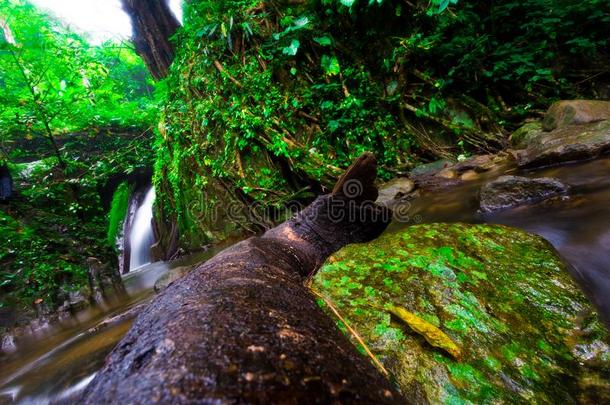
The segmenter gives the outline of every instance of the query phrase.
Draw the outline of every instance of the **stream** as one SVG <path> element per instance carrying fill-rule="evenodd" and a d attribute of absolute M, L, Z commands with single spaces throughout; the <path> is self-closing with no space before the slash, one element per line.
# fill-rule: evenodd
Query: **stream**
<path fill-rule="evenodd" d="M 154 294 L 154 284 L 164 274 L 173 268 L 192 265 L 206 260 L 215 254 L 217 250 L 212 249 L 205 252 L 191 255 L 171 262 L 158 262 L 142 266 L 138 269 L 123 276 L 126 294 L 119 297 L 111 297 L 107 301 L 108 305 L 90 308 L 77 314 L 70 322 L 56 325 L 39 336 L 32 336 L 29 341 L 21 342 L 17 351 L 2 359 L 2 367 L 0 371 L 0 403 L 46 404 L 55 401 L 68 401 L 88 384 L 102 365 L 105 357 L 128 330 L 136 313 L 130 310 L 150 300 Z"/>
<path fill-rule="evenodd" d="M 480 178 L 440 192 L 430 193 L 407 203 L 411 222 L 444 222 L 493 223 L 516 227 L 541 236 L 551 243 L 569 265 L 568 270 L 608 324 L 610 323 L 610 155 L 596 160 L 529 171 L 520 170 L 515 167 L 505 168 L 502 173 L 494 172 L 483 173 Z M 529 206 L 523 206 L 490 214 L 482 214 L 478 212 L 478 192 L 483 184 L 492 180 L 500 174 L 510 174 L 532 178 L 553 177 L 570 186 L 569 197 Z M 393 223 L 388 230 L 404 227 L 406 223 Z"/>
<path fill-rule="evenodd" d="M 500 172 L 483 173 L 477 180 L 464 183 L 441 192 L 427 193 L 405 204 L 412 221 L 391 224 L 387 232 L 418 222 L 444 222 L 497 223 L 518 227 L 540 235 L 552 243 L 570 265 L 571 274 L 606 319 L 610 318 L 610 228 L 610 156 L 596 160 L 528 172 L 509 167 Z M 123 277 L 127 295 L 112 300 L 107 306 L 92 308 L 80 313 L 68 324 L 57 325 L 42 336 L 33 336 L 31 340 L 20 345 L 18 350 L 2 360 L 0 375 L 0 402 L 15 402 L 33 404 L 68 401 L 86 387 L 102 364 L 106 355 L 129 329 L 135 312 L 129 310 L 146 302 L 155 294 L 153 288 L 156 280 L 172 268 L 194 264 L 205 260 L 216 253 L 217 249 L 168 263 L 160 262 L 143 265 Z M 571 186 L 570 197 L 561 200 L 484 215 L 479 214 L 477 195 L 482 184 L 503 173 L 523 175 L 529 177 L 554 177 Z M 155 194 L 149 192 L 143 205 L 150 199 L 150 205 Z"/>

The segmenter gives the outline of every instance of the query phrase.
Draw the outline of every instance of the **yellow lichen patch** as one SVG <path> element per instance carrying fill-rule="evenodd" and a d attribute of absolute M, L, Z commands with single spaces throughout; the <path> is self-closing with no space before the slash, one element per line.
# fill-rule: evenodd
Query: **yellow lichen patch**
<path fill-rule="evenodd" d="M 388 309 L 391 313 L 403 321 L 415 332 L 423 336 L 430 345 L 440 348 L 444 350 L 458 360 L 461 355 L 460 349 L 454 341 L 440 329 L 409 311 L 403 308 L 394 306 L 389 306 Z"/>

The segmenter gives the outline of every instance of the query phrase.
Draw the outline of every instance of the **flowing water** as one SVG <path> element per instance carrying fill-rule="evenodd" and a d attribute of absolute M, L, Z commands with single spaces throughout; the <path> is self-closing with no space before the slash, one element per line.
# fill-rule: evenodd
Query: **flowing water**
<path fill-rule="evenodd" d="M 610 156 L 595 161 L 528 172 L 520 172 L 514 168 L 505 168 L 510 173 L 533 177 L 549 176 L 558 178 L 572 187 L 569 198 L 538 205 L 509 210 L 489 215 L 478 214 L 477 194 L 482 184 L 502 173 L 498 172 L 485 173 L 481 178 L 443 191 L 425 194 L 407 204 L 410 222 L 444 222 L 499 223 L 518 227 L 539 234 L 551 242 L 571 265 L 571 273 L 601 312 L 610 318 Z M 68 400 L 84 388 L 102 365 L 104 358 L 129 328 L 138 305 L 146 303 L 152 296 L 154 282 L 170 268 L 201 262 L 216 252 L 210 251 L 204 254 L 193 256 L 171 263 L 156 263 L 145 265 L 123 277 L 127 294 L 105 307 L 94 308 L 78 315 L 68 324 L 59 325 L 43 336 L 36 336 L 29 342 L 21 342 L 17 352 L 2 360 L 0 372 L 0 402 L 41 403 Z M 152 207 L 155 191 L 149 191 L 142 206 Z M 144 229 L 150 222 L 147 207 L 140 220 Z M 405 223 L 393 223 L 388 231 L 405 225 Z M 151 259 L 142 258 L 139 264 Z"/>
<path fill-rule="evenodd" d="M 500 173 L 486 173 L 477 180 L 439 192 L 430 193 L 408 203 L 409 223 L 418 222 L 446 222 L 495 223 L 517 227 L 542 236 L 552 244 L 569 264 L 571 274 L 597 308 L 604 319 L 610 326 L 610 155 L 606 157 L 582 163 L 554 167 L 533 171 L 521 171 L 515 168 L 508 168 L 508 173 L 532 178 L 543 177 L 555 177 L 570 186 L 569 197 L 531 206 L 526 206 L 485 215 L 478 212 L 478 193 L 482 185 Z M 391 227 L 403 227 L 405 223 L 394 223 Z"/>
<path fill-rule="evenodd" d="M 140 306 L 148 302 L 154 294 L 153 288 L 156 281 L 172 268 L 195 264 L 206 260 L 214 254 L 214 249 L 206 252 L 189 256 L 173 262 L 159 262 L 145 265 L 123 277 L 126 294 L 120 297 L 111 297 L 104 306 L 95 307 L 77 314 L 74 318 L 25 341 L 19 341 L 17 351 L 1 359 L 0 378 L 0 403 L 44 404 L 57 401 L 68 401 L 89 383 L 103 363 L 105 357 L 127 331 Z"/>
<path fill-rule="evenodd" d="M 155 192 L 154 187 L 150 187 L 145 196 L 144 200 L 137 209 L 131 226 L 129 238 L 130 248 L 130 257 L 129 270 L 133 271 L 144 265 L 148 264 L 152 261 L 150 249 L 154 242 L 153 229 L 152 230 L 153 205 L 155 197 Z"/>

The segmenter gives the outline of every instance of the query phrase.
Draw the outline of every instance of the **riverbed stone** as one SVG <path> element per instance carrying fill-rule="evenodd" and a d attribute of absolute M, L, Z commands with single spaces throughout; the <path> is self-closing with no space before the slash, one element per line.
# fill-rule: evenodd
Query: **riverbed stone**
<path fill-rule="evenodd" d="M 468 170 L 461 174 L 460 179 L 464 181 L 471 181 L 475 180 L 479 178 L 479 174 L 474 170 Z"/>
<path fill-rule="evenodd" d="M 504 175 L 486 184 L 481 188 L 480 197 L 480 208 L 481 212 L 491 212 L 515 207 L 526 204 L 536 203 L 551 198 L 566 195 L 568 191 L 569 187 L 556 179 L 550 178 L 529 178 L 518 176 Z"/>
<path fill-rule="evenodd" d="M 503 160 L 501 156 L 492 154 L 487 154 L 485 155 L 476 155 L 456 164 L 453 168 L 460 175 L 470 170 L 473 170 L 479 173 L 487 171 L 491 169 Z"/>
<path fill-rule="evenodd" d="M 419 176 L 432 175 L 436 174 L 445 168 L 450 167 L 456 163 L 448 159 L 442 159 L 434 162 L 418 165 L 409 173 L 413 176 Z"/>
<path fill-rule="evenodd" d="M 348 246 L 330 257 L 314 279 L 311 288 L 323 296 L 319 303 L 363 352 L 362 347 L 329 307 L 329 302 L 358 335 L 399 385 L 406 397 L 414 403 L 608 403 L 610 399 L 610 342 L 608 334 L 585 297 L 575 285 L 552 246 L 540 237 L 500 225 L 457 224 L 421 224 L 383 235 L 373 242 Z M 404 308 L 420 320 L 439 328 L 459 349 L 459 358 L 430 344 L 423 335 L 390 313 L 389 306 Z"/>
<path fill-rule="evenodd" d="M 536 136 L 532 136 L 524 150 L 518 150 L 514 152 L 517 162 L 519 166 L 528 168 L 546 166 L 562 163 L 594 158 L 610 151 L 610 120 L 574 125 L 559 128 L 550 132 L 539 132 Z"/>
<path fill-rule="evenodd" d="M 542 127 L 542 123 L 539 121 L 534 121 L 526 123 L 510 135 L 509 140 L 511 147 L 515 149 L 523 149 L 533 142 L 537 137 L 541 135 L 543 131 Z"/>
<path fill-rule="evenodd" d="M 458 174 L 457 171 L 452 168 L 446 168 L 442 170 L 435 176 L 437 176 L 446 179 L 454 179 L 458 178 Z"/>
<path fill-rule="evenodd" d="M 7 353 L 11 353 L 17 350 L 17 347 L 15 343 L 15 339 L 13 335 L 9 334 L 6 334 L 2 336 L 0 343 L 0 352 Z"/>
<path fill-rule="evenodd" d="M 376 202 L 379 204 L 390 204 L 395 201 L 403 198 L 409 194 L 414 190 L 415 186 L 414 181 L 406 177 L 397 177 L 379 186 L 379 195 Z"/>
<path fill-rule="evenodd" d="M 98 259 L 94 257 L 88 257 L 86 262 L 88 267 L 88 277 L 90 293 L 94 301 L 98 304 L 102 304 L 109 295 L 116 293 L 120 294 L 124 293 L 124 287 L 119 273 L 117 269 L 107 263 L 103 263 Z M 70 297 L 71 303 L 78 300 L 78 297 Z"/>
<path fill-rule="evenodd" d="M 606 120 L 610 119 L 610 101 L 594 100 L 562 100 L 552 104 L 548 110 L 542 122 L 542 129 L 546 131 L 551 131 L 555 129 L 565 127 L 574 124 L 582 124 Z"/>
<path fill-rule="evenodd" d="M 177 280 L 181 278 L 193 270 L 194 266 L 179 266 L 169 270 L 164 274 L 155 282 L 154 287 L 154 292 L 159 293 L 164 290 L 172 283 Z"/>

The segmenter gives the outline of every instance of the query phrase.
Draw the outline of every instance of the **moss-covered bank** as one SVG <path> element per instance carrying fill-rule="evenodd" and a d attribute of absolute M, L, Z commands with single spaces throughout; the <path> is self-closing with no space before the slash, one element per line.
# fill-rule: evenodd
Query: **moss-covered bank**
<path fill-rule="evenodd" d="M 610 401 L 610 351 L 608 333 L 598 321 L 588 302 L 572 281 L 552 247 L 543 239 L 515 229 L 494 225 L 430 224 L 410 227 L 401 232 L 388 234 L 369 244 L 348 246 L 330 258 L 315 278 L 312 287 L 328 299 L 357 331 L 389 371 L 407 396 L 417 402 L 444 403 L 510 403 L 521 402 L 554 403 L 579 402 L 602 403 Z M 441 349 L 432 347 L 423 337 L 388 311 L 390 304 L 407 310 L 445 332 L 459 347 L 462 356 L 455 358 Z"/>
<path fill-rule="evenodd" d="M 581 96 L 597 98 L 607 75 L 593 75 L 606 66 L 608 37 L 603 28 L 607 23 L 606 2 L 527 1 L 503 0 L 489 4 L 469 1 L 356 1 L 352 0 L 290 1 L 232 0 L 217 2 L 194 0 L 185 2 L 184 27 L 176 37 L 176 57 L 165 85 L 168 91 L 156 149 L 157 217 L 161 256 L 175 248 L 176 230 L 179 229 L 178 246 L 192 250 L 237 230 L 260 230 L 260 212 L 252 213 L 246 208 L 252 204 L 273 215 L 291 200 L 303 201 L 333 184 L 335 176 L 364 150 L 375 151 L 380 163 L 380 175 L 386 179 L 409 169 L 420 160 L 434 160 L 482 150 L 489 152 L 503 145 L 505 132 L 517 127 L 524 118 L 547 108 L 551 99 Z"/>

